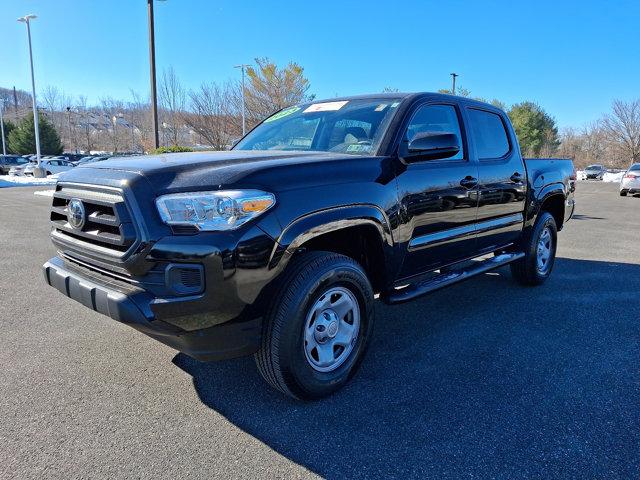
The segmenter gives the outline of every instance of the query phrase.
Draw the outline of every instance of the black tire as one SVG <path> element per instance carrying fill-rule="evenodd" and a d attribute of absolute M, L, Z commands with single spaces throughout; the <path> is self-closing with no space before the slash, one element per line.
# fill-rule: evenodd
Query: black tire
<path fill-rule="evenodd" d="M 311 400 L 327 396 L 344 386 L 357 370 L 366 350 L 373 330 L 374 318 L 374 293 L 363 268 L 351 258 L 331 252 L 307 252 L 294 257 L 284 273 L 263 321 L 263 331 L 261 348 L 254 356 L 259 372 L 269 384 L 286 395 L 301 400 Z M 336 287 L 346 288 L 357 299 L 360 317 L 358 334 L 346 359 L 334 370 L 326 372 L 317 371 L 306 358 L 304 332 L 308 313 L 325 292 Z"/>
<path fill-rule="evenodd" d="M 548 212 L 541 212 L 538 216 L 537 220 L 525 239 L 522 245 L 525 257 L 517 261 L 510 264 L 511 271 L 514 278 L 523 285 L 534 286 L 540 285 L 545 282 L 550 275 L 554 266 L 557 246 L 557 226 L 554 217 Z M 547 228 L 552 241 L 550 248 L 550 256 L 542 272 L 538 267 L 538 242 Z"/>
<path fill-rule="evenodd" d="M 48 176 L 52 174 L 50 171 L 46 171 L 46 175 Z"/>
<path fill-rule="evenodd" d="M 621 190 L 620 192 L 620 196 L 627 196 L 627 193 L 629 193 L 625 190 Z"/>

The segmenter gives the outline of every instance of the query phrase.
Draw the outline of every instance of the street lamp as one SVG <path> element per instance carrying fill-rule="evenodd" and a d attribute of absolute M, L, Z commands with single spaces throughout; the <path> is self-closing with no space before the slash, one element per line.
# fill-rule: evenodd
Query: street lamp
<path fill-rule="evenodd" d="M 242 97 L 241 95 L 242 101 L 242 136 L 244 137 L 246 132 L 245 111 L 245 68 L 251 66 L 246 64 L 241 64 L 239 65 L 235 65 L 234 68 L 240 68 L 242 73 Z"/>
<path fill-rule="evenodd" d="M 35 85 L 31 38 L 30 25 L 30 20 L 37 18 L 35 14 L 30 14 L 23 17 L 18 18 L 18 21 L 26 24 L 28 37 L 29 52 L 31 72 L 32 90 L 32 97 L 35 135 L 37 166 L 33 171 L 34 177 L 44 177 L 45 173 L 41 166 L 41 154 L 40 150 L 39 127 Z"/>
<path fill-rule="evenodd" d="M 450 75 L 452 76 L 452 95 L 455 95 L 456 83 L 456 77 L 460 76 L 459 75 L 455 73 L 451 73 Z"/>
<path fill-rule="evenodd" d="M 159 146 L 158 119 L 157 106 L 156 71 L 155 56 L 154 6 L 153 5 L 154 0 L 147 0 L 148 8 L 149 47 L 150 65 L 151 100 L 154 145 L 157 150 Z"/>

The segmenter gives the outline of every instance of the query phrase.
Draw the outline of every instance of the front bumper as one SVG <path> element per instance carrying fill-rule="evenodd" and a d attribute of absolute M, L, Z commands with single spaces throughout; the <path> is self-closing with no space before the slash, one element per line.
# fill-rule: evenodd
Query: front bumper
<path fill-rule="evenodd" d="M 93 310 L 126 324 L 151 337 L 196 359 L 204 361 L 227 359 L 251 354 L 258 350 L 261 333 L 261 318 L 245 319 L 239 318 L 206 328 L 187 331 L 163 320 L 155 313 L 153 306 L 164 303 L 164 299 L 159 299 L 145 289 L 96 272 L 87 272 L 68 265 L 59 257 L 54 257 L 43 265 L 43 272 L 47 283 L 67 296 Z M 172 299 L 172 310 L 190 310 L 190 305 L 201 300 L 193 297 Z"/>

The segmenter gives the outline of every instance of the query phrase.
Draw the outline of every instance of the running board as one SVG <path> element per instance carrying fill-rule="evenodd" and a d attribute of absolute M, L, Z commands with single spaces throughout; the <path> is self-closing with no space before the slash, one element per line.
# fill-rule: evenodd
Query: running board
<path fill-rule="evenodd" d="M 514 253 L 505 253 L 482 261 L 478 261 L 471 265 L 458 269 L 452 269 L 425 280 L 410 284 L 403 288 L 395 290 L 385 296 L 386 303 L 393 304 L 402 303 L 472 277 L 506 265 L 524 257 L 524 252 L 516 252 Z"/>

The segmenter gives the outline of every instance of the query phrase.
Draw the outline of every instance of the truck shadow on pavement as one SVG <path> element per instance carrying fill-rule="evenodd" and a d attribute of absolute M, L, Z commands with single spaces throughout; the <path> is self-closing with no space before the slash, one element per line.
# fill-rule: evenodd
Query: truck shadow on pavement
<path fill-rule="evenodd" d="M 281 455 L 326 478 L 449 477 L 511 478 L 534 477 L 634 477 L 640 467 L 640 425 L 638 387 L 640 380 L 640 324 L 637 320 L 640 265 L 558 258 L 552 278 L 543 286 L 531 290 L 512 281 L 508 269 L 499 270 L 404 305 L 388 307 L 378 303 L 376 330 L 362 368 L 349 385 L 330 398 L 312 403 L 294 403 L 267 387 L 258 374 L 252 358 L 207 364 L 178 353 L 173 362 L 193 377 L 194 385 L 202 402 Z M 634 304 L 635 320 L 629 312 Z"/>

